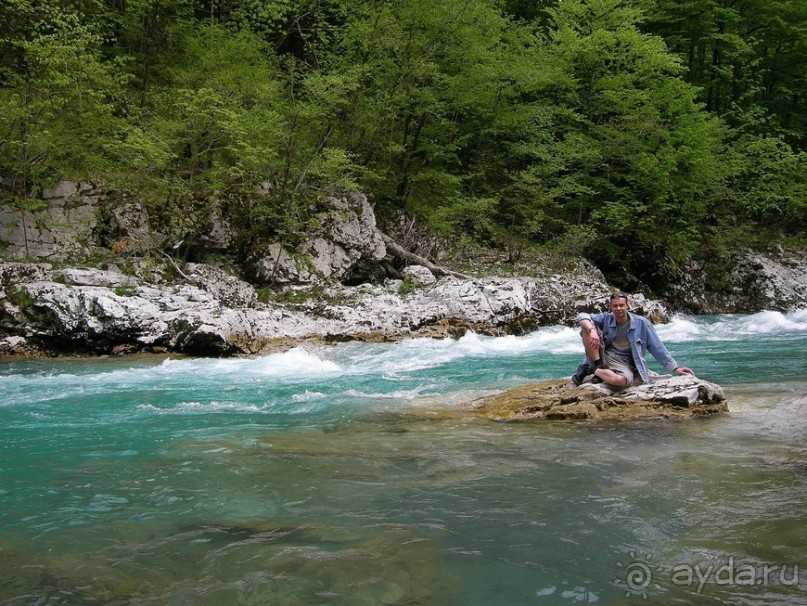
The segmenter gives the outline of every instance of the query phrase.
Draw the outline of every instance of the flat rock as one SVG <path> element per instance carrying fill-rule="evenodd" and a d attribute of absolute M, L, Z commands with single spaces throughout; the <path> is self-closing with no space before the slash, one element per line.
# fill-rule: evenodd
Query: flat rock
<path fill-rule="evenodd" d="M 500 393 L 478 399 L 469 403 L 469 407 L 474 414 L 498 421 L 568 420 L 573 419 L 602 420 L 663 419 L 685 419 L 710 416 L 729 411 L 722 388 L 715 384 L 690 376 L 657 376 L 652 383 L 619 390 L 600 384 L 585 383 L 578 387 L 574 386 L 569 379 L 554 379 L 512 388 Z"/>

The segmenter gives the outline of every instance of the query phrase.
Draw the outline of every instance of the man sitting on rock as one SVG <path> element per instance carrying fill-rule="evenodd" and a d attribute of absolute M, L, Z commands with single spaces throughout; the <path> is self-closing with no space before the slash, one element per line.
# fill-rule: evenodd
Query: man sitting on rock
<path fill-rule="evenodd" d="M 650 321 L 643 317 L 628 312 L 628 297 L 621 292 L 610 295 L 610 312 L 593 314 L 579 313 L 574 323 L 581 328 L 581 335 L 587 358 L 578 368 L 572 379 L 573 385 L 580 385 L 588 375 L 593 374 L 592 383 L 603 383 L 619 388 L 649 382 L 649 372 L 645 358 L 648 350 L 665 370 L 680 375 L 686 374 L 695 375 L 692 369 L 678 365 L 661 341 Z"/>

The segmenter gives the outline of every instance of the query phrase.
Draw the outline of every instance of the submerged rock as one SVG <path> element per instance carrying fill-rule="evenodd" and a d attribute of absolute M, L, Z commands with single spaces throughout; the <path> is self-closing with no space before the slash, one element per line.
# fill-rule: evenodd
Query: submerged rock
<path fill-rule="evenodd" d="M 652 383 L 619 390 L 600 384 L 585 383 L 578 387 L 574 386 L 569 379 L 555 379 L 516 387 L 503 392 L 471 401 L 470 406 L 472 413 L 498 421 L 520 421 L 580 419 L 603 420 L 617 419 L 622 420 L 664 418 L 682 419 L 708 416 L 729 411 L 722 387 L 693 376 L 657 376 Z"/>

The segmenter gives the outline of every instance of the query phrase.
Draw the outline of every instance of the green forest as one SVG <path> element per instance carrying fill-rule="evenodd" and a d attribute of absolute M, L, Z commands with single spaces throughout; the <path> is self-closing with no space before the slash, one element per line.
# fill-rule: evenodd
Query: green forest
<path fill-rule="evenodd" d="M 0 9 L 0 202 L 20 210 L 38 208 L 37 192 L 61 178 L 101 181 L 112 190 L 131 192 L 148 207 L 151 221 L 180 230 L 189 213 L 217 207 L 240 229 L 242 252 L 271 237 L 292 247 L 307 230 L 314 207 L 330 193 L 361 192 L 370 195 L 377 213 L 406 211 L 439 235 L 508 251 L 512 259 L 531 247 L 585 256 L 609 273 L 630 272 L 648 283 L 685 259 L 716 262 L 736 246 L 804 245 L 807 193 L 807 1 L 790 0 L 3 0 Z"/>

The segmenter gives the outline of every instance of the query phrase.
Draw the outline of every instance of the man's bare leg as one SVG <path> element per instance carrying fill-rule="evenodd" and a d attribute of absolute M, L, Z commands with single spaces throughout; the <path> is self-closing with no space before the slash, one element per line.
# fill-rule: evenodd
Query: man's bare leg
<path fill-rule="evenodd" d="M 627 387 L 628 383 L 626 377 L 609 369 L 603 368 L 598 368 L 594 371 L 594 375 L 601 379 L 605 383 L 616 387 L 623 388 Z"/>
<path fill-rule="evenodd" d="M 599 336 L 595 331 L 594 333 L 597 337 L 596 341 L 593 341 L 592 336 L 592 332 L 588 330 L 581 330 L 581 336 L 587 358 L 593 362 L 595 367 L 601 366 L 600 359 L 600 345 Z"/>

